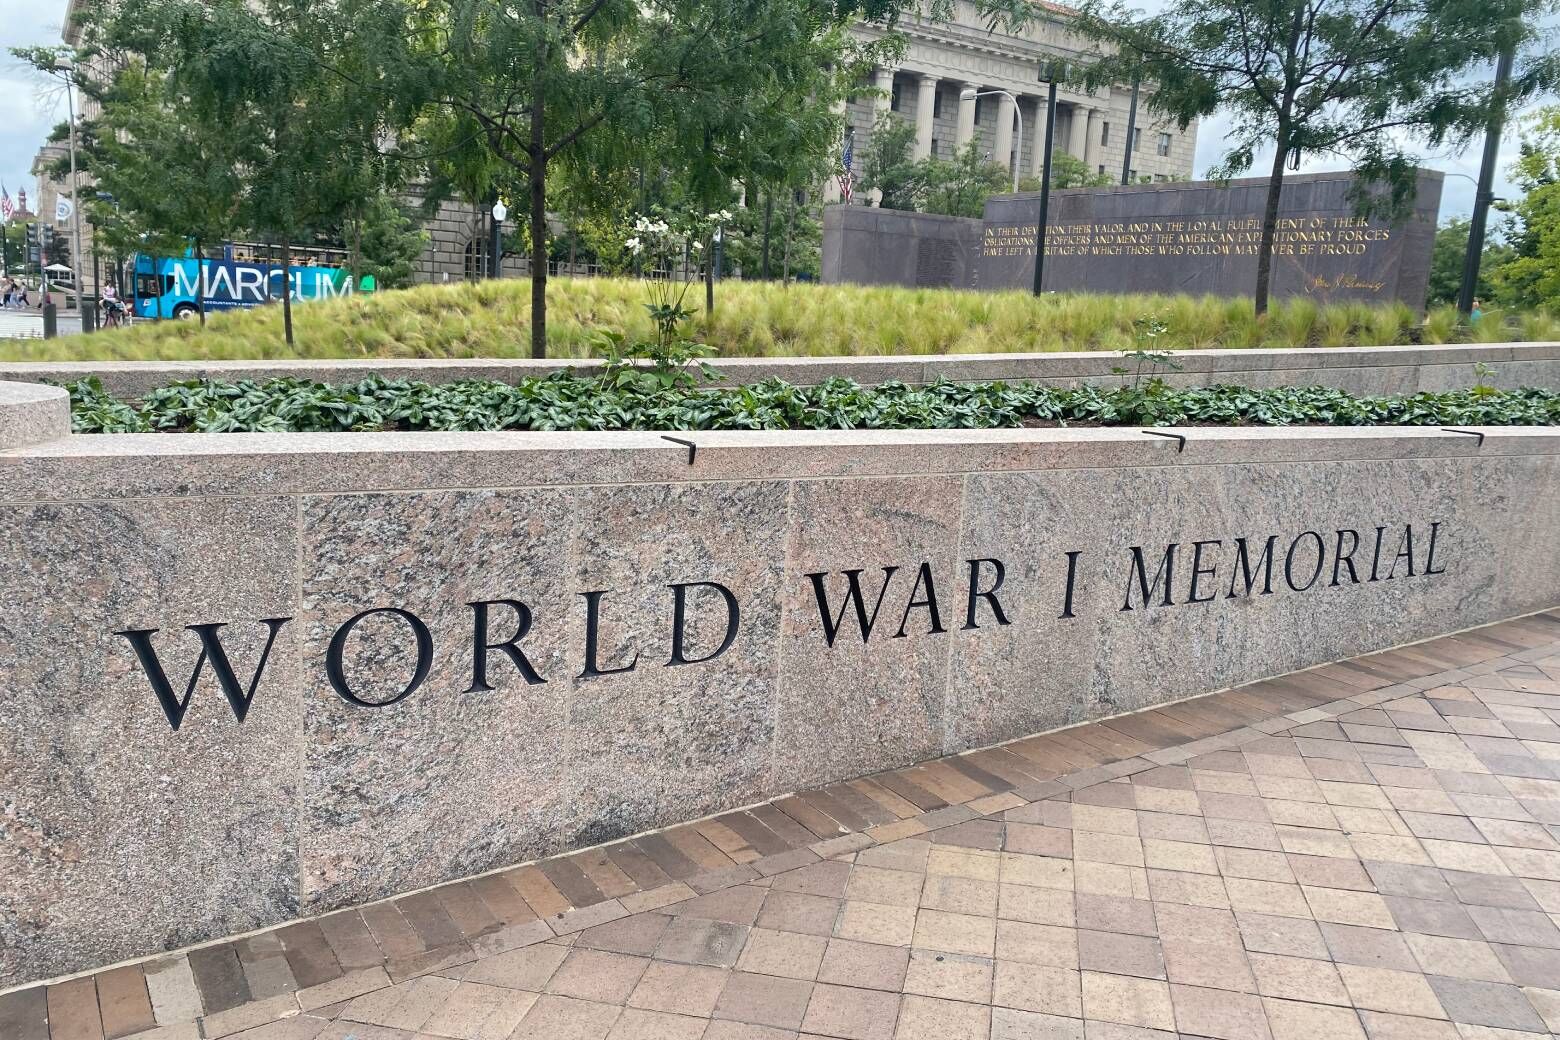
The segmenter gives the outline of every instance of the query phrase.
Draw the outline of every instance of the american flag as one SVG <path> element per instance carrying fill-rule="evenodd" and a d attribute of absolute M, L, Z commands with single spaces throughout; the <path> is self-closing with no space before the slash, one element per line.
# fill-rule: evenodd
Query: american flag
<path fill-rule="evenodd" d="M 841 159 L 841 171 L 839 175 L 840 192 L 843 202 L 848 205 L 852 203 L 854 178 L 852 170 L 853 162 L 853 148 L 854 136 L 851 131 L 847 129 Z"/>
<path fill-rule="evenodd" d="M 9 222 L 15 211 L 14 205 L 7 189 L 0 183 L 0 223 Z"/>

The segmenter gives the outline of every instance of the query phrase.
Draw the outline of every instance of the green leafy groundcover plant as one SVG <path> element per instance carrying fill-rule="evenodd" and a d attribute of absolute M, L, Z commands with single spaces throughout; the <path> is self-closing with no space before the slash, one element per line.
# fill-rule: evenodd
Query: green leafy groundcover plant
<path fill-rule="evenodd" d="M 74 430 L 84 433 L 177 431 L 248 432 L 571 430 L 983 429 L 1035 425 L 1501 425 L 1560 425 L 1560 392 L 1537 388 L 1503 391 L 1484 386 L 1441 393 L 1360 397 L 1322 386 L 1255 389 L 1231 384 L 1179 390 L 1156 379 L 1136 384 L 1066 388 L 1004 382 L 860 385 L 844 378 L 804 387 L 773 380 L 745 386 L 697 387 L 685 382 L 616 385 L 566 372 L 520 382 L 468 381 L 436 385 L 374 377 L 340 386 L 293 379 L 227 382 L 185 381 L 158 388 L 135 402 L 114 398 L 95 377 L 69 384 Z"/>

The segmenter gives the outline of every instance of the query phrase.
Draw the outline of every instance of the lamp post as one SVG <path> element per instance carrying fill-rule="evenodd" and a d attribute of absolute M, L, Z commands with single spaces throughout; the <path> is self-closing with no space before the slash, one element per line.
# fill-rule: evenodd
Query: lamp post
<path fill-rule="evenodd" d="M 495 201 L 491 211 L 492 218 L 488 270 L 488 277 L 493 278 L 500 278 L 501 273 L 502 225 L 508 214 L 507 207 L 501 198 Z"/>
<path fill-rule="evenodd" d="M 1023 128 L 1022 114 L 1015 96 L 1006 90 L 997 89 L 978 92 L 972 89 L 966 89 L 960 93 L 961 100 L 972 100 L 980 97 L 998 95 L 1006 97 L 1013 103 L 1017 124 L 1017 135 L 1015 152 L 1017 156 L 1022 156 Z M 1015 159 L 1011 164 L 1012 173 L 1011 190 L 1016 193 L 1018 189 L 1018 163 Z"/>
<path fill-rule="evenodd" d="M 1138 108 L 1140 88 L 1140 78 L 1135 75 L 1132 81 L 1132 88 L 1126 134 L 1121 180 L 1121 185 L 1127 185 L 1131 178 L 1131 165 L 1133 154 L 1135 150 L 1136 122 Z"/>
<path fill-rule="evenodd" d="M 1053 61 L 1041 70 L 1041 74 L 1048 82 L 1040 204 L 1036 230 L 1034 271 L 1032 291 L 1037 296 L 1042 293 L 1045 247 L 1047 230 L 1048 210 L 1052 172 L 1052 162 L 1058 82 L 1065 74 L 1065 64 Z"/>

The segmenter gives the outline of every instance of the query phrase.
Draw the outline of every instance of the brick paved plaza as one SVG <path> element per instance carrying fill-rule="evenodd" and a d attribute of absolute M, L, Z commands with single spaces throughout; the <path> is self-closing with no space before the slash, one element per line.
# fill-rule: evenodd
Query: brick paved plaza
<path fill-rule="evenodd" d="M 1560 612 L 1550 612 L 1231 691 L 787 797 L 769 805 L 200 949 L 0 997 L 0 1035 L 9 1040 L 242 1038 L 246 1040 L 601 1040 L 780 1040 L 809 1036 L 867 1040 L 1142 1040 L 1175 1036 L 1259 1040 L 1514 1038 L 1560 1030 Z"/>

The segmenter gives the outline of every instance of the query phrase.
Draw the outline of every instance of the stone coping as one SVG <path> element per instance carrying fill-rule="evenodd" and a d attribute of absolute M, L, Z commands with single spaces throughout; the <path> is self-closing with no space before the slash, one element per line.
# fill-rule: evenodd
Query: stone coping
<path fill-rule="evenodd" d="M 1560 427 L 1219 427 L 1150 429 L 1115 427 L 1075 429 L 637 432 L 546 432 L 74 435 L 0 452 L 0 497 L 35 501 L 207 495 L 342 493 L 366 491 L 728 481 L 764 478 L 845 478 L 1017 471 L 1114 469 L 1260 463 L 1301 463 L 1560 454 Z"/>
<path fill-rule="evenodd" d="M 63 389 L 35 384 L 0 382 L 0 451 L 63 438 L 71 432 L 68 395 Z"/>
<path fill-rule="evenodd" d="M 1218 1008 L 1351 1028 L 1319 1035 L 1362 1036 L 1353 1009 L 1397 1036 L 1451 1036 L 1449 1020 L 1477 1029 L 1495 1013 L 1560 1012 L 1546 969 L 1554 899 L 1548 818 L 1554 764 L 1546 761 L 1560 705 L 1560 612 L 1551 610 L 1149 709 L 809 790 L 614 843 L 504 869 L 347 910 L 0 993 L 0 1034 L 9 1040 L 487 1040 L 490 1037 L 604 1036 L 582 1030 L 614 1002 L 600 993 L 551 998 L 565 1014 L 545 1021 L 536 1004 L 549 974 L 574 957 L 574 986 L 628 965 L 739 987 L 755 978 L 816 979 L 823 996 L 918 993 L 903 973 L 877 982 L 865 968 L 908 948 L 953 950 L 954 931 L 934 925 L 968 924 L 980 911 L 946 903 L 1001 877 L 996 950 L 950 956 L 967 966 L 1011 959 L 1051 998 L 1081 967 L 1097 983 L 1166 979 L 1165 969 L 1143 971 L 1129 944 L 1214 943 L 1183 950 L 1225 957 L 1218 925 L 1261 967 L 1311 970 L 1285 989 L 1169 974 L 1169 983 L 1135 982 L 1140 1000 L 1218 994 Z M 760 953 L 789 936 L 827 957 L 854 953 L 855 975 L 807 974 Z M 1028 1023 L 1078 1031 L 1000 1034 L 1082 1036 L 1086 1021 L 1133 1022 L 1142 1009 L 1103 1000 Z M 1411 984 L 1433 994 L 1413 1008 L 1379 1003 L 1374 987 Z M 1087 964 L 1076 960 L 1081 935 L 1148 936 L 1093 949 Z M 1316 974 L 1343 964 L 1346 999 L 1322 993 Z M 1484 938 L 1513 976 L 1448 935 Z M 918 1010 L 979 1007 L 969 991 Z M 1013 1009 L 1030 1005 L 990 992 L 985 1003 Z M 1014 940 L 1043 941 L 1053 952 L 1018 949 Z M 781 1030 L 726 1035 L 795 1037 Z"/>
<path fill-rule="evenodd" d="M 137 394 L 177 380 L 204 378 L 231 380 L 289 376 L 331 382 L 352 382 L 374 373 L 438 383 L 467 379 L 519 380 L 571 368 L 583 373 L 595 372 L 601 363 L 593 359 L 536 360 L 521 358 L 416 359 L 389 358 L 360 360 L 0 362 L 0 380 L 65 382 L 95 374 L 115 393 Z M 809 385 L 834 376 L 870 383 L 894 380 L 917 384 L 944 378 L 968 381 L 990 379 L 1053 381 L 1114 378 L 1110 369 L 1123 363 L 1119 351 L 835 357 L 716 358 L 713 362 L 734 385 L 776 378 Z M 1560 362 L 1560 342 L 1332 348 L 1176 350 L 1175 356 L 1183 371 L 1164 373 L 1175 382 L 1200 381 L 1195 377 L 1219 375 L 1237 382 L 1247 373 L 1296 373 L 1291 381 L 1328 381 L 1328 373 L 1378 369 L 1393 370 L 1486 363 L 1492 366 Z M 1542 378 L 1560 382 L 1544 370 L 1524 369 L 1510 385 Z M 1459 385 L 1467 385 L 1466 373 L 1458 372 Z"/>

